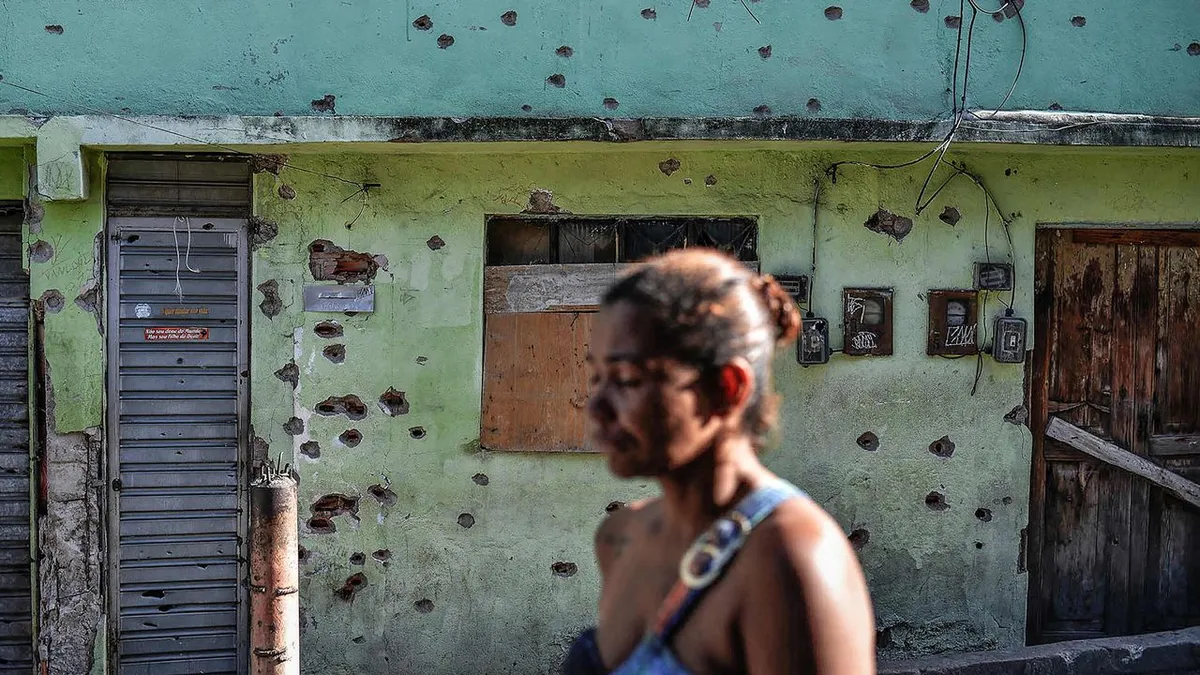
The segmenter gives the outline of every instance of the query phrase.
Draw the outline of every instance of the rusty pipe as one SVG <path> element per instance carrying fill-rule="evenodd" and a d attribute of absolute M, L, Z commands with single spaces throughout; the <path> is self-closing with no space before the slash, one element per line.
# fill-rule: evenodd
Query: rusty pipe
<path fill-rule="evenodd" d="M 299 675 L 299 627 L 297 485 L 286 469 L 281 471 L 267 462 L 249 488 L 251 505 L 249 564 L 250 568 L 250 645 L 250 675 Z"/>

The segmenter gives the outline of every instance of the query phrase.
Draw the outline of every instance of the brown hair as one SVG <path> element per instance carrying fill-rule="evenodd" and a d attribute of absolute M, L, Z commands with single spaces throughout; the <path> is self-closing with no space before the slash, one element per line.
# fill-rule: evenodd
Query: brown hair
<path fill-rule="evenodd" d="M 709 374 L 738 357 L 746 358 L 755 373 L 755 389 L 750 398 L 744 418 L 745 429 L 761 448 L 771 436 L 777 421 L 778 397 L 773 390 L 770 365 L 776 348 L 784 346 L 796 338 L 801 328 L 801 315 L 791 296 L 769 275 L 759 275 L 734 258 L 712 249 L 676 250 L 647 261 L 608 290 L 601 303 L 606 306 L 626 301 L 637 307 L 651 324 L 657 354 L 671 357 L 694 366 Z"/>

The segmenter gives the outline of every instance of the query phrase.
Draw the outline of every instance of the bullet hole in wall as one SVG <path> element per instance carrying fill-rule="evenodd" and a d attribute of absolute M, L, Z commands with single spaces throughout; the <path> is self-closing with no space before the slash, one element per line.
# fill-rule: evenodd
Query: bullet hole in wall
<path fill-rule="evenodd" d="M 310 272 L 315 281 L 335 281 L 339 283 L 371 283 L 381 266 L 379 257 L 366 253 L 343 249 L 325 238 L 312 241 L 308 247 Z"/>
<path fill-rule="evenodd" d="M 315 460 L 321 456 L 321 452 L 319 442 L 310 440 L 301 444 L 300 449 L 301 454 Z"/>
<path fill-rule="evenodd" d="M 354 596 L 364 587 L 368 584 L 367 577 L 361 573 L 355 573 L 349 577 L 341 588 L 335 590 L 335 594 L 340 600 L 349 602 L 353 600 Z"/>
<path fill-rule="evenodd" d="M 930 8 L 930 4 L 928 0 L 913 0 L 909 3 L 911 7 L 918 12 L 923 13 L 927 13 Z"/>
<path fill-rule="evenodd" d="M 556 55 L 563 58 L 571 58 L 574 54 L 573 48 L 567 45 L 563 45 L 555 50 Z"/>
<path fill-rule="evenodd" d="M 704 181 L 706 186 L 715 186 L 718 181 L 715 175 L 707 175 Z"/>
<path fill-rule="evenodd" d="M 389 562 L 392 556 L 392 554 L 389 549 L 380 549 L 372 552 L 372 558 L 377 561 L 385 564 Z"/>
<path fill-rule="evenodd" d="M 412 22 L 413 27 L 421 31 L 427 31 L 432 29 L 433 25 L 432 19 L 427 15 L 423 15 Z"/>
<path fill-rule="evenodd" d="M 297 557 L 299 564 L 304 564 L 308 562 L 311 558 L 311 552 L 307 548 L 302 545 L 298 545 L 297 553 Z"/>
<path fill-rule="evenodd" d="M 298 365 L 294 361 L 290 361 L 274 373 L 277 379 L 290 384 L 294 390 L 298 385 L 299 371 Z"/>
<path fill-rule="evenodd" d="M 655 9 L 651 8 L 643 8 L 640 13 L 643 18 L 647 20 L 653 20 L 657 18 L 657 13 Z"/>
<path fill-rule="evenodd" d="M 356 644 L 361 644 L 365 643 L 366 639 L 365 636 L 357 636 L 352 639 L 352 642 Z"/>
<path fill-rule="evenodd" d="M 518 16 L 517 12 L 513 10 L 510 10 L 503 13 L 500 18 L 502 23 L 506 26 L 515 26 L 517 22 Z"/>
<path fill-rule="evenodd" d="M 878 436 L 872 432 L 868 431 L 860 435 L 856 440 L 858 445 L 865 450 L 872 451 L 878 451 L 880 443 Z"/>
<path fill-rule="evenodd" d="M 944 19 L 944 23 L 947 28 L 954 29 L 956 30 L 961 27 L 961 16 L 946 16 Z"/>
<path fill-rule="evenodd" d="M 610 514 L 620 510 L 625 507 L 625 503 L 619 500 L 615 500 L 605 505 L 605 512 Z"/>
<path fill-rule="evenodd" d="M 1017 404 L 1009 413 L 1005 414 L 1003 418 L 1006 423 L 1008 423 L 1020 426 L 1026 424 L 1030 413 L 1024 404 Z"/>
<path fill-rule="evenodd" d="M 428 248 L 433 251 L 439 250 L 446 245 L 445 241 L 438 235 L 434 235 L 428 239 L 426 243 Z"/>
<path fill-rule="evenodd" d="M 758 53 L 762 59 L 769 59 L 772 55 L 772 45 L 767 44 L 758 48 Z"/>
<path fill-rule="evenodd" d="M 811 113 L 816 113 L 821 111 L 822 107 L 821 102 L 816 98 L 810 98 L 806 104 L 806 110 Z"/>
<path fill-rule="evenodd" d="M 956 445 L 946 436 L 943 437 L 931 443 L 929 447 L 929 451 L 936 456 L 943 458 L 949 458 L 953 455 Z"/>
<path fill-rule="evenodd" d="M 951 507 L 949 505 L 946 501 L 945 495 L 936 491 L 932 491 L 925 498 L 925 505 L 932 510 L 937 511 L 943 511 Z"/>
<path fill-rule="evenodd" d="M 1001 499 L 1002 504 L 1007 505 L 1011 504 L 1013 500 L 1011 496 L 1006 496 Z"/>
<path fill-rule="evenodd" d="M 410 411 L 410 405 L 406 398 L 405 392 L 399 391 L 392 387 L 388 387 L 390 388 L 379 397 L 379 406 L 384 413 L 393 417 L 406 414 Z"/>
<path fill-rule="evenodd" d="M 326 416 L 346 415 L 350 420 L 361 420 L 367 416 L 367 407 L 358 396 L 352 394 L 343 396 L 332 396 L 317 404 L 315 410 L 319 415 Z"/>
<path fill-rule="evenodd" d="M 668 158 L 659 162 L 658 167 L 659 169 L 664 175 L 669 176 L 680 169 L 681 163 L 678 159 L 671 157 L 673 158 Z"/>
<path fill-rule="evenodd" d="M 263 295 L 263 299 L 259 306 L 260 309 L 267 318 L 272 319 L 282 311 L 282 301 L 278 292 L 278 282 L 273 279 L 262 282 L 257 286 L 257 290 Z"/>
<path fill-rule="evenodd" d="M 387 486 L 380 484 L 375 484 L 368 487 L 368 493 L 378 502 L 383 506 L 391 507 L 397 503 L 398 497 L 396 493 Z"/>
<path fill-rule="evenodd" d="M 707 8 L 711 5 L 711 0 L 693 0 L 695 6 L 702 9 Z"/>
<path fill-rule="evenodd" d="M 307 526 L 309 531 L 315 534 L 331 534 L 336 532 L 336 526 L 330 518 L 316 516 L 311 518 L 307 522 Z"/>
<path fill-rule="evenodd" d="M 283 430 L 289 435 L 294 436 L 302 434 L 304 431 L 305 426 L 303 420 L 297 417 L 292 417 L 282 425 Z"/>
<path fill-rule="evenodd" d="M 424 366 L 428 362 L 428 358 L 424 356 L 417 356 L 414 362 L 418 365 Z"/>
<path fill-rule="evenodd" d="M 48 289 L 42 294 L 40 299 L 45 310 L 51 313 L 58 313 L 65 307 L 65 298 L 61 292 L 56 289 Z"/>
<path fill-rule="evenodd" d="M 344 333 L 344 329 L 339 323 L 332 321 L 322 321 L 314 326 L 314 332 L 319 338 L 329 339 L 342 337 Z"/>
<path fill-rule="evenodd" d="M 617 99 L 610 97 L 605 97 L 602 102 L 603 107 L 608 110 L 615 110 L 619 108 L 619 102 Z"/>
<path fill-rule="evenodd" d="M 288 200 L 293 200 L 296 198 L 297 194 L 294 188 L 287 184 L 281 184 L 276 192 L 281 199 Z"/>
<path fill-rule="evenodd" d="M 975 517 L 982 522 L 990 522 L 993 518 L 992 510 L 980 507 L 975 512 Z"/>
<path fill-rule="evenodd" d="M 868 530 L 864 528 L 859 528 L 854 530 L 848 535 L 848 539 L 852 547 L 855 551 L 860 551 L 869 543 L 870 535 Z"/>
<path fill-rule="evenodd" d="M 566 85 L 566 79 L 564 75 L 560 73 L 555 73 L 546 78 L 546 83 L 557 88 L 564 88 Z"/>
<path fill-rule="evenodd" d="M 985 545 L 981 542 L 977 541 L 974 544 L 976 549 L 982 549 Z"/>
<path fill-rule="evenodd" d="M 439 49 L 447 49 L 454 44 L 455 41 L 453 36 L 448 34 L 441 34 L 437 39 L 436 43 Z"/>
<path fill-rule="evenodd" d="M 58 35 L 62 35 L 64 33 L 64 29 L 62 25 L 54 24 L 46 25 L 44 28 L 47 33 Z"/>
<path fill-rule="evenodd" d="M 756 107 L 752 111 L 755 116 L 764 117 L 769 116 L 773 113 L 770 107 L 766 105 L 760 105 Z"/>
<path fill-rule="evenodd" d="M 1192 56 L 1200 56 L 1200 42 L 1193 42 L 1188 45 L 1187 49 L 1187 53 Z"/>
<path fill-rule="evenodd" d="M 533 109 L 531 105 L 527 104 L 523 104 L 521 107 L 522 111 L 527 113 L 532 112 Z"/>
<path fill-rule="evenodd" d="M 289 158 L 287 154 L 252 154 L 247 160 L 253 174 L 266 172 L 277 176 L 283 168 L 287 165 Z"/>
<path fill-rule="evenodd" d="M 335 108 L 336 96 L 331 94 L 325 94 L 322 98 L 311 101 L 311 107 L 313 111 L 321 113 L 334 113 L 336 112 Z"/>
<path fill-rule="evenodd" d="M 839 20 L 843 18 L 843 11 L 841 7 L 837 6 L 829 6 L 824 11 L 824 17 L 832 21 L 833 20 Z"/>
<path fill-rule="evenodd" d="M 251 216 L 248 221 L 248 240 L 252 250 L 256 250 L 268 243 L 278 236 L 278 226 L 275 222 L 259 216 Z M 212 224 L 206 223 L 207 226 Z"/>
<path fill-rule="evenodd" d="M 347 447 L 352 448 L 358 446 L 362 439 L 362 435 L 360 431 L 352 428 L 353 429 L 348 429 L 338 436 L 340 442 Z"/>
<path fill-rule="evenodd" d="M 568 578 L 574 576 L 578 570 L 577 564 L 571 562 L 558 561 L 551 565 L 552 575 L 559 577 Z"/>
<path fill-rule="evenodd" d="M 871 231 L 893 237 L 899 243 L 912 231 L 913 221 L 906 217 L 892 213 L 886 209 L 880 208 L 865 221 L 864 226 Z"/>
<path fill-rule="evenodd" d="M 693 180 L 689 177 L 683 179 L 684 184 L 687 185 L 691 185 L 693 184 Z M 583 406 L 579 406 L 577 407 L 581 407 Z"/>
<path fill-rule="evenodd" d="M 939 219 L 943 222 L 951 226 L 955 226 L 961 219 L 961 213 L 956 207 L 950 206 L 945 206 L 943 212 L 939 215 Z"/>
<path fill-rule="evenodd" d="M 38 240 L 29 246 L 28 253 L 30 261 L 37 263 L 44 263 L 50 260 L 54 256 L 54 251 L 51 244 L 43 240 Z"/>
<path fill-rule="evenodd" d="M 420 426 L 416 426 L 409 429 L 410 437 L 416 440 L 420 440 L 425 438 L 427 434 L 426 430 Z"/>
<path fill-rule="evenodd" d="M 334 364 L 340 364 L 345 362 L 346 354 L 346 349 L 344 344 L 333 344 L 325 346 L 322 350 L 322 355 Z"/>
<path fill-rule="evenodd" d="M 477 473 L 472 476 L 472 480 L 476 485 L 483 486 L 487 486 L 490 481 L 489 477 L 483 473 Z"/>
<path fill-rule="evenodd" d="M 350 496 L 340 493 L 330 493 L 320 497 L 310 505 L 310 511 L 315 516 L 327 518 L 331 518 L 343 515 L 349 515 L 357 520 L 359 505 L 359 498 Z"/>
<path fill-rule="evenodd" d="M 426 614 L 431 613 L 434 609 L 434 603 L 426 598 L 414 602 L 414 607 L 419 613 Z"/>
<path fill-rule="evenodd" d="M 1086 24 L 1086 17 L 1082 16 L 1073 16 L 1070 21 L 1071 25 L 1075 27 L 1084 27 Z"/>
<path fill-rule="evenodd" d="M 463 528 L 468 529 L 472 527 L 475 523 L 475 519 L 473 515 L 469 513 L 461 513 L 457 519 L 457 523 Z"/>
<path fill-rule="evenodd" d="M 349 558 L 349 564 L 354 565 L 361 566 L 365 564 L 366 557 L 363 552 L 354 552 Z"/>
<path fill-rule="evenodd" d="M 1062 105 L 1057 102 L 1053 102 L 1048 106 L 1049 110 L 1056 111 L 1061 111 L 1064 109 Z"/>

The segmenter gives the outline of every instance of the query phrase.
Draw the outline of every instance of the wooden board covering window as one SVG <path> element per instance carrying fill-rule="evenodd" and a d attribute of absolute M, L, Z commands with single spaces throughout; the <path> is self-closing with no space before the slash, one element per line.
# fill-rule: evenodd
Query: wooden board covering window
<path fill-rule="evenodd" d="M 591 311 L 488 314 L 485 321 L 484 380 L 481 434 L 481 445 L 489 451 L 585 452 L 587 383 L 586 355 L 594 317 Z"/>

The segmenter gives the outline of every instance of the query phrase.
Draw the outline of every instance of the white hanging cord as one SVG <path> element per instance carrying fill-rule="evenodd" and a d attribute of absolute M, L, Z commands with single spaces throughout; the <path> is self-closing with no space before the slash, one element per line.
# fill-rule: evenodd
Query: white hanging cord
<path fill-rule="evenodd" d="M 190 217 L 183 217 L 187 228 L 187 244 L 184 263 L 184 267 L 190 272 L 197 274 L 201 273 L 200 270 L 192 268 L 190 264 L 190 251 L 192 243 L 192 233 Z"/>
<path fill-rule="evenodd" d="M 172 222 L 172 232 L 174 241 L 175 259 L 175 283 L 174 292 L 181 304 L 183 300 L 183 292 L 180 277 L 180 253 L 177 232 L 177 225 L 180 218 L 176 217 Z"/>
<path fill-rule="evenodd" d="M 190 252 L 192 241 L 192 234 L 190 217 L 176 217 L 172 222 L 172 231 L 174 243 L 175 255 L 175 283 L 174 292 L 181 303 L 184 297 L 181 281 L 180 249 L 178 240 L 177 225 L 181 220 L 185 223 L 187 234 L 186 250 L 185 250 L 183 266 L 188 271 L 197 274 L 201 273 L 200 270 L 192 268 L 190 264 Z"/>

